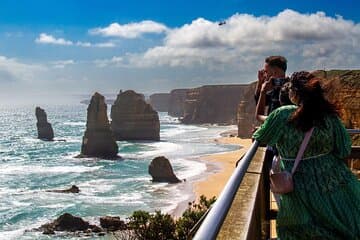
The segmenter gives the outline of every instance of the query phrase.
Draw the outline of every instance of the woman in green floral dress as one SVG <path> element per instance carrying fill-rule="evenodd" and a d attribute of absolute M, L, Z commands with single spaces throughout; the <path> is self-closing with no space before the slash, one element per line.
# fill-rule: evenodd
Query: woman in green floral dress
<path fill-rule="evenodd" d="M 297 153 L 306 131 L 315 126 L 314 131 L 301 161 L 293 177 L 294 181 L 294 192 L 282 195 L 277 218 L 277 232 L 280 240 L 295 239 L 360 239 L 360 183 L 343 162 L 344 158 L 350 154 L 351 148 L 351 141 L 347 132 L 340 120 L 334 106 L 325 99 L 319 80 L 307 72 L 297 72 L 291 76 L 290 99 L 298 106 L 284 106 L 277 109 L 270 114 L 264 123 L 252 136 L 257 140 L 272 146 L 276 146 L 281 157 L 281 168 L 291 171 Z"/>

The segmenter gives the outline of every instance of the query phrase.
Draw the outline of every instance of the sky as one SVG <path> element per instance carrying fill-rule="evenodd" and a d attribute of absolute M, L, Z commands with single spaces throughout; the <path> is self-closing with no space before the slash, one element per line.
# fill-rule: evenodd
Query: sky
<path fill-rule="evenodd" d="M 190 1 L 182 0 L 162 1 L 158 0 L 146 1 L 44 0 L 17 0 L 0 0 L 0 82 L 1 86 L 0 101 L 4 102 L 12 96 L 66 96 L 76 94 L 90 94 L 96 91 L 109 94 L 116 94 L 121 89 L 130 89 L 147 94 L 169 91 L 176 88 L 188 88 L 211 84 L 237 84 L 246 83 L 256 80 L 257 70 L 263 66 L 264 57 L 272 55 L 284 55 L 288 60 L 288 74 L 300 70 L 331 69 L 360 69 L 360 16 L 357 11 L 360 7 L 360 2 L 356 0 L 313 1 L 265 0 Z"/>

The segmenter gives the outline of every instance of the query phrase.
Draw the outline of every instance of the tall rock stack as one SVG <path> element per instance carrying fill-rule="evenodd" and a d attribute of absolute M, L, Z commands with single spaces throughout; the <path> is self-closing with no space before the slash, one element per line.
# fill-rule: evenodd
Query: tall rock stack
<path fill-rule="evenodd" d="M 81 149 L 81 153 L 80 157 L 96 157 L 108 159 L 112 159 L 117 158 L 118 146 L 112 133 L 110 127 L 109 121 L 107 115 L 107 106 L 105 102 L 104 96 L 96 92 L 92 97 L 89 105 L 87 111 L 87 121 L 86 130 L 84 135 Z"/>
<path fill-rule="evenodd" d="M 188 89 L 175 89 L 170 92 L 169 102 L 168 113 L 170 116 L 177 117 L 183 117 L 184 115 L 184 111 L 186 96 Z"/>
<path fill-rule="evenodd" d="M 119 93 L 115 102 L 111 109 L 111 128 L 115 136 L 116 140 L 151 140 L 160 141 L 160 124 L 158 114 L 151 106 L 151 105 L 145 102 L 141 94 L 139 94 L 131 90 Z"/>
<path fill-rule="evenodd" d="M 47 120 L 47 116 L 45 111 L 41 108 L 36 106 L 35 113 L 37 120 L 37 124 L 38 138 L 43 140 L 52 141 L 54 137 L 54 134 L 53 129 L 51 125 Z"/>
<path fill-rule="evenodd" d="M 250 115 L 246 112 L 246 105 L 249 104 L 245 101 L 241 101 L 238 107 L 237 117 L 238 133 L 238 137 L 243 138 L 249 138 L 251 135 L 254 122 L 251 118 L 252 118 L 254 114 Z"/>
<path fill-rule="evenodd" d="M 150 95 L 150 99 L 149 101 L 150 105 L 154 108 L 154 110 L 161 112 L 168 112 L 169 108 L 169 104 L 170 94 L 168 93 L 158 93 Z"/>

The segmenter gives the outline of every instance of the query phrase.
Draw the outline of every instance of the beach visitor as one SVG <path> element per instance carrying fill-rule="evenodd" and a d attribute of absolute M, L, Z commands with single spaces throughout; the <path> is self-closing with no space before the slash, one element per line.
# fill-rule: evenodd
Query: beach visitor
<path fill-rule="evenodd" d="M 287 59 L 282 56 L 270 56 L 265 59 L 263 69 L 258 71 L 258 79 L 256 88 L 254 96 L 256 102 L 268 107 L 267 114 L 263 113 L 265 115 L 267 115 L 280 106 L 279 95 L 281 87 L 286 81 Z M 265 172 L 270 171 L 274 157 L 277 155 L 277 151 L 275 147 L 267 146 L 265 154 L 264 164 L 265 166 Z M 264 176 L 264 182 L 269 183 L 269 177 L 266 173 Z M 271 215 L 271 211 L 266 211 L 266 218 L 270 219 Z M 265 192 L 270 190 L 270 184 L 265 184 Z M 265 202 L 270 202 L 270 195 L 265 195 Z M 269 83 L 265 85 L 266 89 L 262 93 L 261 89 L 264 83 Z"/>
<path fill-rule="evenodd" d="M 294 185 L 294 191 L 287 194 L 282 194 L 276 223 L 278 237 L 282 240 L 293 239 L 360 239 L 360 183 L 344 163 L 343 159 L 351 153 L 351 140 L 344 126 L 340 120 L 335 106 L 326 100 L 319 79 L 307 72 L 296 72 L 291 76 L 289 97 L 295 105 L 283 106 L 272 112 L 258 130 L 254 133 L 253 138 L 263 143 L 276 147 L 281 157 L 281 169 L 291 171 L 297 153 L 306 132 L 314 126 L 314 130 L 304 154 L 293 177 Z"/>

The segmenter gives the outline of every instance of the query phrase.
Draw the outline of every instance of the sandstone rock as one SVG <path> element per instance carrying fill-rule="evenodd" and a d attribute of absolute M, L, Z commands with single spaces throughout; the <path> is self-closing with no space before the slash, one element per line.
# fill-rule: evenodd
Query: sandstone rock
<path fill-rule="evenodd" d="M 248 85 L 248 89 L 244 91 L 240 102 L 238 106 L 237 115 L 238 137 L 245 138 L 249 138 L 253 135 L 252 134 L 254 128 L 257 123 L 255 116 L 255 112 L 256 106 L 254 98 L 254 94 L 256 86 L 256 82 L 255 82 Z"/>
<path fill-rule="evenodd" d="M 164 182 L 175 183 L 182 182 L 176 176 L 173 171 L 172 167 L 168 159 L 163 156 L 161 156 L 153 159 L 150 164 L 148 169 L 149 173 L 152 177 L 152 181 L 155 182 Z"/>
<path fill-rule="evenodd" d="M 104 100 L 104 97 L 100 94 L 96 92 L 92 97 L 89 105 L 87 111 L 87 121 L 86 130 L 84 135 L 81 149 L 81 153 L 79 157 L 98 157 L 107 159 L 111 159 L 118 158 L 117 154 L 118 152 L 118 146 L 112 133 L 110 127 L 109 121 L 107 115 L 107 107 Z"/>
<path fill-rule="evenodd" d="M 182 122 L 186 124 L 202 124 L 206 123 L 215 124 L 237 124 L 237 113 L 238 105 L 241 100 L 249 100 L 244 98 L 244 95 L 249 91 L 250 85 L 248 84 L 243 84 L 241 85 L 214 85 L 204 86 L 188 90 L 186 95 L 184 115 Z M 252 94 L 252 98 L 249 106 L 255 111 L 255 105 Z"/>
<path fill-rule="evenodd" d="M 160 124 L 158 114 L 151 106 L 151 105 L 145 102 L 142 95 L 138 94 L 131 90 L 119 93 L 119 94 L 114 104 L 111 109 L 111 116 L 112 120 L 111 124 L 111 128 L 115 136 L 116 140 L 160 140 Z"/>
<path fill-rule="evenodd" d="M 105 216 L 100 218 L 100 223 L 101 227 L 107 229 L 108 231 L 112 231 L 123 230 L 127 228 L 127 227 L 124 221 L 120 220 L 120 217 Z"/>
<path fill-rule="evenodd" d="M 170 93 L 157 93 L 155 94 L 150 95 L 150 99 L 149 102 L 152 107 L 157 111 L 162 112 L 168 112 L 169 108 Z"/>
<path fill-rule="evenodd" d="M 45 224 L 40 227 L 40 230 L 42 230 L 44 234 L 53 234 L 54 231 L 68 231 L 72 232 L 79 231 L 83 231 L 87 230 L 90 226 L 88 222 L 84 221 L 82 218 L 74 216 L 68 213 L 65 213 L 59 217 L 54 221 L 50 223 Z"/>
<path fill-rule="evenodd" d="M 188 89 L 175 89 L 170 92 L 169 103 L 168 113 L 170 116 L 177 117 L 183 117 L 184 113 L 185 102 L 186 96 Z"/>
<path fill-rule="evenodd" d="M 47 118 L 46 112 L 41 108 L 36 106 L 35 113 L 37 119 L 37 123 L 38 137 L 40 139 L 51 141 L 52 141 L 54 137 L 54 134 L 53 129 L 50 123 L 48 123 Z"/>
<path fill-rule="evenodd" d="M 324 85 L 327 90 L 326 94 L 330 101 L 335 102 L 339 108 L 341 114 L 341 118 L 346 127 L 347 128 L 351 128 L 360 129 L 360 70 L 335 70 L 325 71 L 319 70 L 312 73 L 314 74 L 323 78 L 324 78 Z M 359 135 L 352 135 L 353 145 L 360 145 L 360 139 Z"/>
<path fill-rule="evenodd" d="M 80 191 L 80 190 L 76 185 L 72 185 L 71 188 L 62 190 L 47 190 L 47 192 L 51 192 L 62 193 L 79 193 Z"/>

